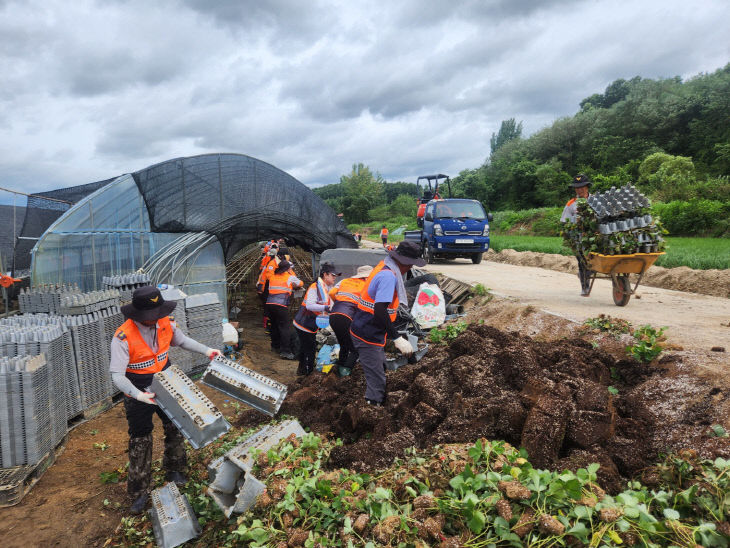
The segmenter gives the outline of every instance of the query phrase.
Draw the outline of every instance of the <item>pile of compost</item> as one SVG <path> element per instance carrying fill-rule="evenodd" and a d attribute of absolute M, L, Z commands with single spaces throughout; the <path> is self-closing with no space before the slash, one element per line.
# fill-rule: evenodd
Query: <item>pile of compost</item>
<path fill-rule="evenodd" d="M 434 346 L 420 363 L 387 373 L 387 404 L 381 408 L 364 404 L 365 377 L 358 367 L 348 379 L 316 373 L 293 384 L 280 412 L 298 417 L 302 424 L 321 434 L 330 432 L 345 442 L 331 453 L 331 466 L 366 471 L 387 467 L 410 446 L 422 448 L 445 443 L 472 442 L 482 437 L 502 440 L 526 449 L 533 465 L 538 468 L 575 470 L 592 462 L 600 462 L 599 480 L 609 491 L 619 491 L 625 478 L 634 476 L 655 462 L 660 452 L 691 448 L 704 457 L 730 456 L 729 438 L 710 437 L 710 426 L 720 420 L 712 412 L 728 396 L 693 377 L 675 372 L 682 368 L 670 367 L 672 358 L 664 358 L 668 366 L 642 364 L 632 359 L 619 360 L 584 341 L 539 342 L 517 333 L 507 333 L 484 325 L 472 326 L 447 346 Z M 253 423 L 258 417 L 252 412 L 243 415 L 243 423 Z"/>

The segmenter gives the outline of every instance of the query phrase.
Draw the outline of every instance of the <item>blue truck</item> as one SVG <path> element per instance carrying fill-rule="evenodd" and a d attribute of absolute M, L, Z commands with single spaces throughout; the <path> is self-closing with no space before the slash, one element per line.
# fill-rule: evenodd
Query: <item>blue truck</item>
<path fill-rule="evenodd" d="M 441 174 L 418 177 L 417 182 L 420 188 L 420 181 L 425 180 L 428 184 L 421 197 L 417 216 L 417 223 L 423 230 L 406 231 L 405 239 L 420 242 L 423 257 L 431 264 L 437 258 L 470 258 L 475 265 L 481 262 L 483 253 L 489 249 L 489 223 L 492 219 L 492 215 L 485 212 L 484 208 L 480 202 L 476 200 L 457 198 L 440 198 L 440 181 L 445 182 L 451 197 L 450 180 L 448 176 Z"/>

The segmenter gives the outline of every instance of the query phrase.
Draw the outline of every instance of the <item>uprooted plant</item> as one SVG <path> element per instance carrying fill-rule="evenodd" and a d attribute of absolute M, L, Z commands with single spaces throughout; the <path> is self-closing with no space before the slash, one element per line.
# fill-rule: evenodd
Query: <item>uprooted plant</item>
<path fill-rule="evenodd" d="M 641 475 L 647 485 L 631 480 L 626 490 L 613 497 L 606 494 L 596 482 L 597 463 L 573 472 L 552 472 L 533 468 L 524 453 L 506 443 L 480 439 L 474 444 L 443 445 L 424 452 L 412 449 L 387 469 L 376 474 L 356 473 L 345 469 L 327 470 L 328 453 L 340 443 L 309 433 L 302 438 L 290 437 L 266 453 L 257 454 L 253 474 L 266 482 L 268 488 L 249 512 L 226 520 L 204 493 L 205 481 L 196 478 L 184 489 L 199 514 L 203 532 L 196 545 L 234 546 L 374 546 L 383 545 L 423 547 L 440 543 L 450 546 L 489 546 L 638 545 L 643 546 L 676 545 L 728 546 L 730 542 L 730 460 L 701 461 L 691 450 L 669 457 Z M 145 518 L 133 522 L 128 520 L 116 538 L 110 539 L 109 545 L 141 546 L 150 541 L 149 521 Z M 193 467 L 203 469 L 204 463 L 196 458 Z"/>
<path fill-rule="evenodd" d="M 655 359 L 663 350 L 666 338 L 663 334 L 667 328 L 663 327 L 658 330 L 649 325 L 645 325 L 638 328 L 634 331 L 633 335 L 637 342 L 632 345 L 627 347 L 627 352 L 637 360 L 646 363 L 648 363 Z"/>

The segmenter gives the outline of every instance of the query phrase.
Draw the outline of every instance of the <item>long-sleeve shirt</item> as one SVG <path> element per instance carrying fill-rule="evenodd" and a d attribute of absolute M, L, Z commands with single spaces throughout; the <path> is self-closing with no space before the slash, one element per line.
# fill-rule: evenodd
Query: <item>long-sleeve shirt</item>
<path fill-rule="evenodd" d="M 575 223 L 577 219 L 577 204 L 575 199 L 571 199 L 565 206 L 560 219 L 561 223 L 568 221 Z"/>
<path fill-rule="evenodd" d="M 129 359 L 129 349 L 127 340 L 122 340 L 113 336 L 110 349 L 110 370 L 114 385 L 120 390 L 134 399 L 140 392 L 125 375 Z M 173 333 L 170 345 L 180 347 L 189 351 L 205 354 L 209 351 L 208 347 L 187 336 L 171 322 Z M 156 355 L 158 350 L 157 333 L 157 325 L 149 327 L 134 320 L 135 325 L 138 329 L 143 340 Z"/>
<path fill-rule="evenodd" d="M 318 301 L 318 291 L 314 290 L 309 292 L 307 296 L 306 305 L 306 309 L 312 312 L 323 312 L 326 306 L 330 306 L 332 303 L 331 297 L 330 299 L 329 294 L 330 287 L 323 283 L 320 285 L 323 289 L 326 300 L 327 301 L 323 303 Z"/>

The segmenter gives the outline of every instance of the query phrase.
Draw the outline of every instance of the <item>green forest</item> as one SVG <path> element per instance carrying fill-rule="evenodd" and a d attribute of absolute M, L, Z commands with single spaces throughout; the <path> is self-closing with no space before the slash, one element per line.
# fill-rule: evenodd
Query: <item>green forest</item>
<path fill-rule="evenodd" d="M 596 93 L 582 100 L 575 115 L 558 119 L 549 126 L 526 138 L 522 137 L 522 123 L 513 118 L 504 120 L 485 147 L 485 161 L 481 166 L 465 169 L 452 178 L 453 197 L 477 198 L 492 212 L 517 211 L 561 206 L 572 196 L 567 186 L 574 174 L 582 172 L 592 178 L 594 192 L 631 182 L 652 199 L 656 213 L 661 216 L 667 229 L 674 235 L 730 236 L 730 68 L 730 64 L 714 72 L 689 78 L 648 79 L 639 77 L 615 80 L 601 93 Z M 363 164 L 356 164 L 350 173 L 342 176 L 339 183 L 314 189 L 335 211 L 343 213 L 347 223 L 383 222 L 409 224 L 415 214 L 418 189 L 414 183 L 386 183 L 379 174 Z"/>

